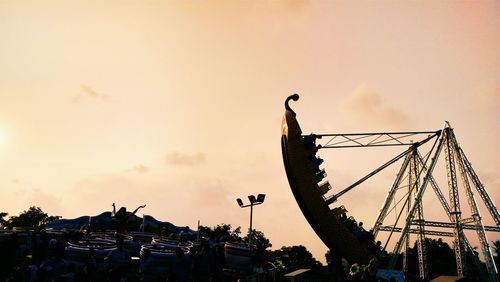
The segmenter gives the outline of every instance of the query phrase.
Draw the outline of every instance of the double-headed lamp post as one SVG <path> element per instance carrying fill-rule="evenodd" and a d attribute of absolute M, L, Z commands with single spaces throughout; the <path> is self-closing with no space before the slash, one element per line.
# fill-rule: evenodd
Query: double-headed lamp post
<path fill-rule="evenodd" d="M 253 215 L 253 206 L 258 205 L 263 203 L 265 199 L 265 194 L 258 194 L 256 198 L 254 195 L 249 195 L 248 198 L 250 202 L 250 204 L 244 205 L 243 201 L 239 198 L 238 197 L 237 202 L 241 208 L 251 207 L 250 208 L 250 223 L 249 242 L 247 243 L 251 244 L 252 237 L 253 233 L 252 225 Z"/>

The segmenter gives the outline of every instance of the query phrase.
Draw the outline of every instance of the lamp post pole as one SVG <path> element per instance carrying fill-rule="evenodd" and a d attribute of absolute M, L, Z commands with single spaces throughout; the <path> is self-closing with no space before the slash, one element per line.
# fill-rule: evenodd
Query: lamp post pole
<path fill-rule="evenodd" d="M 251 203 L 250 206 L 250 225 L 249 240 L 248 240 L 250 245 L 252 241 L 253 230 L 252 228 L 253 212 L 253 205 L 255 204 Z"/>
<path fill-rule="evenodd" d="M 242 200 L 238 197 L 237 201 L 240 207 L 243 208 L 250 207 L 250 224 L 248 236 L 248 244 L 252 244 L 253 228 L 253 207 L 254 205 L 258 205 L 263 203 L 265 198 L 265 194 L 258 194 L 257 198 L 253 195 L 248 196 L 248 198 L 250 202 L 250 204 L 244 205 Z"/>

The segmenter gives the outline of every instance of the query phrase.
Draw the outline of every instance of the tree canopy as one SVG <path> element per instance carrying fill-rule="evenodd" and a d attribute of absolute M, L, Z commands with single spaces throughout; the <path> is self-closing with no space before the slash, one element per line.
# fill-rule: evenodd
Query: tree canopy
<path fill-rule="evenodd" d="M 32 206 L 27 210 L 23 211 L 19 216 L 11 216 L 8 220 L 4 219 L 8 214 L 4 212 L 0 213 L 0 225 L 7 228 L 18 227 L 31 227 L 36 228 L 46 224 L 49 222 L 60 218 L 60 216 L 50 216 L 46 213 L 39 207 Z"/>
<path fill-rule="evenodd" d="M 310 252 L 302 245 L 296 246 L 286 246 L 274 251 L 269 252 L 269 259 L 277 268 L 277 276 L 280 277 L 287 273 L 300 269 L 312 269 L 317 270 L 322 268 L 322 264 L 314 258 Z"/>
<path fill-rule="evenodd" d="M 456 275 L 457 272 L 454 248 L 440 238 L 438 239 L 426 238 L 425 240 L 427 255 L 427 263 L 429 279 L 433 279 L 439 276 L 451 276 Z M 475 252 L 466 252 L 466 260 L 467 277 L 482 277 L 486 269 L 484 263 L 479 260 L 478 253 L 474 251 Z M 419 275 L 418 268 L 418 252 L 417 241 L 409 251 L 409 262 L 408 277 L 411 279 L 417 279 Z M 399 267 L 402 267 L 402 255 L 399 262 Z"/>
<path fill-rule="evenodd" d="M 250 237 L 251 237 L 251 241 L 253 245 L 254 244 L 259 248 L 266 249 L 272 247 L 272 244 L 271 244 L 269 239 L 267 239 L 262 231 L 254 230 L 252 234 L 251 235 L 249 234 L 243 238 L 244 243 L 245 242 L 248 242 Z"/>
<path fill-rule="evenodd" d="M 0 212 L 0 227 L 6 227 L 8 222 L 8 221 L 5 217 L 9 216 L 8 215 L 8 213 L 4 212 Z"/>
<path fill-rule="evenodd" d="M 241 241 L 240 235 L 241 231 L 241 227 L 238 227 L 231 231 L 231 224 L 226 224 L 222 223 L 214 227 L 209 227 L 201 225 L 199 227 L 199 232 L 201 237 L 209 238 L 215 240 L 236 241 Z"/>

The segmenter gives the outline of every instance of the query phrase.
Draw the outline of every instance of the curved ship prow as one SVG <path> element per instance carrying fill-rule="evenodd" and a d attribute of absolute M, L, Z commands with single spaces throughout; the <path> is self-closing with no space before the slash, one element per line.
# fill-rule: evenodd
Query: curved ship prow
<path fill-rule="evenodd" d="M 332 253 L 345 258 L 351 263 L 368 263 L 373 256 L 360 242 L 345 225 L 340 216 L 343 212 L 341 208 L 330 209 L 329 205 L 325 200 L 323 196 L 331 187 L 328 181 L 323 181 L 326 174 L 323 170 L 319 169 L 322 160 L 315 156 L 317 149 L 314 135 L 302 137 L 302 131 L 296 118 L 296 114 L 290 107 L 288 103 L 292 100 L 296 101 L 300 98 L 298 94 L 294 94 L 286 99 L 285 104 L 286 111 L 283 117 L 281 143 L 283 159 L 286 172 L 290 187 L 301 210 L 308 222 L 319 237 L 331 251 Z"/>

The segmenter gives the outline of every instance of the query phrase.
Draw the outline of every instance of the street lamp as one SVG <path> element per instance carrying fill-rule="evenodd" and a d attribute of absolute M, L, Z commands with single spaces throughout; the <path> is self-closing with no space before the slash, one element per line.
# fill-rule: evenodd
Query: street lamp
<path fill-rule="evenodd" d="M 256 198 L 254 195 L 249 195 L 248 198 L 250 202 L 250 204 L 244 205 L 243 201 L 240 198 L 236 199 L 237 203 L 242 208 L 250 207 L 250 223 L 249 242 L 247 243 L 251 244 L 251 241 L 253 233 L 252 225 L 253 215 L 253 206 L 258 205 L 263 203 L 265 199 L 266 194 L 258 194 Z"/>

